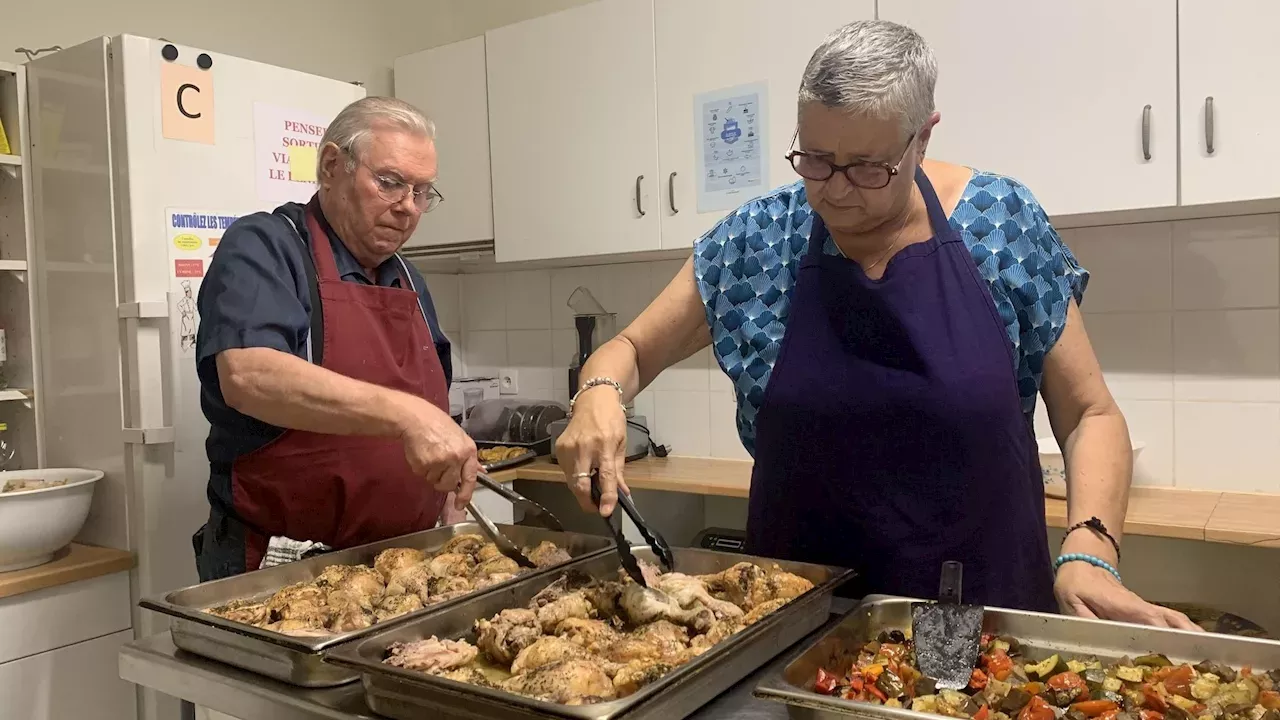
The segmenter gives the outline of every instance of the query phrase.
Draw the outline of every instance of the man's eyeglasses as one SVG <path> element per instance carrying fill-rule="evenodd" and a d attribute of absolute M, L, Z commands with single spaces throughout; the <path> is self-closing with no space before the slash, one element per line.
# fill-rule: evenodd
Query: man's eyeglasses
<path fill-rule="evenodd" d="M 918 134 L 914 133 L 896 164 L 872 161 L 859 161 L 845 165 L 838 165 L 822 158 L 802 151 L 791 151 L 785 156 L 797 174 L 806 179 L 816 181 L 827 181 L 837 172 L 842 172 L 853 186 L 865 189 L 882 189 L 890 183 L 893 177 L 899 174 L 899 169 Z M 792 142 L 793 147 L 798 137 L 798 128 Z"/>
<path fill-rule="evenodd" d="M 342 148 L 345 152 L 369 170 L 374 179 L 376 188 L 380 197 L 389 203 L 396 204 L 403 202 L 405 198 L 412 194 L 414 204 L 420 212 L 426 213 L 436 208 L 443 200 L 443 196 L 434 185 L 430 184 L 416 188 L 397 178 L 378 173 L 370 166 L 357 158 L 350 148 Z"/>

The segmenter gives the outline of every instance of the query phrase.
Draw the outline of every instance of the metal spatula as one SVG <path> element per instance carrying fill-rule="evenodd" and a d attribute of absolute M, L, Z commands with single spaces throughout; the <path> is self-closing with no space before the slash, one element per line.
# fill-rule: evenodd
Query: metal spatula
<path fill-rule="evenodd" d="M 984 614 L 982 606 L 961 605 L 962 563 L 953 561 L 943 562 L 937 603 L 916 603 L 912 609 L 912 629 L 918 665 L 923 675 L 936 681 L 936 688 L 958 690 L 965 688 L 970 682 L 973 667 L 978 657 Z"/>

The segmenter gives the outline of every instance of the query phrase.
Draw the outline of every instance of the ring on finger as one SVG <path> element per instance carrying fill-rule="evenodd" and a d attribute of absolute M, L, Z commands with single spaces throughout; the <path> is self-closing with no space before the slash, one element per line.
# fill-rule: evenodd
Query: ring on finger
<path fill-rule="evenodd" d="M 587 479 L 591 477 L 592 473 L 590 472 L 580 472 L 574 474 L 572 477 L 582 479 Z"/>

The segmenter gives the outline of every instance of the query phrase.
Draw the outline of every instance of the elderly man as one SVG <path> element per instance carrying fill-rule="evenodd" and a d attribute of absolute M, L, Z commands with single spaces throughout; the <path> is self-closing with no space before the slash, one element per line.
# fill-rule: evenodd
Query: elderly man
<path fill-rule="evenodd" d="M 474 444 L 448 415 L 447 392 L 451 377 L 450 344 L 439 329 L 432 300 L 421 275 L 396 253 L 412 234 L 420 217 L 443 199 L 434 186 L 437 167 L 433 125 L 413 106 L 392 98 L 370 97 L 348 105 L 333 121 L 322 140 L 318 162 L 318 192 L 305 206 L 293 203 L 240 219 L 225 233 L 199 293 L 200 321 L 196 351 L 204 412 L 212 426 L 208 438 L 210 519 L 193 540 L 202 582 L 258 568 L 269 547 L 293 547 L 284 540 L 319 542 L 334 548 L 349 547 L 433 527 L 445 511 L 449 493 L 457 491 L 453 512 L 468 502 L 479 466 Z"/>

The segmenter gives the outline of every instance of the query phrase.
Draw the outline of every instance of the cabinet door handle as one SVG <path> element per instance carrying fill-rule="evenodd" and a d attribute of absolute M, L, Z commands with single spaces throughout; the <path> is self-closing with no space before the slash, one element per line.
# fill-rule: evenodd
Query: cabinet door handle
<path fill-rule="evenodd" d="M 678 214 L 679 211 L 676 206 L 674 193 L 675 189 L 674 183 L 677 173 L 672 171 L 669 176 L 669 187 L 668 189 L 669 203 L 672 214 Z"/>
<path fill-rule="evenodd" d="M 646 214 L 643 208 L 641 198 L 641 184 L 644 178 L 644 175 L 639 175 L 636 180 L 635 187 L 635 197 L 636 209 L 639 216 L 642 217 Z"/>
<path fill-rule="evenodd" d="M 1212 155 L 1214 152 L 1214 120 L 1213 97 L 1210 96 L 1205 99 L 1205 133 L 1206 153 Z"/>
<path fill-rule="evenodd" d="M 1142 123 L 1142 148 L 1144 159 L 1148 161 L 1151 160 L 1150 141 L 1150 128 L 1151 112 L 1152 106 L 1148 104 L 1143 108 Z"/>

